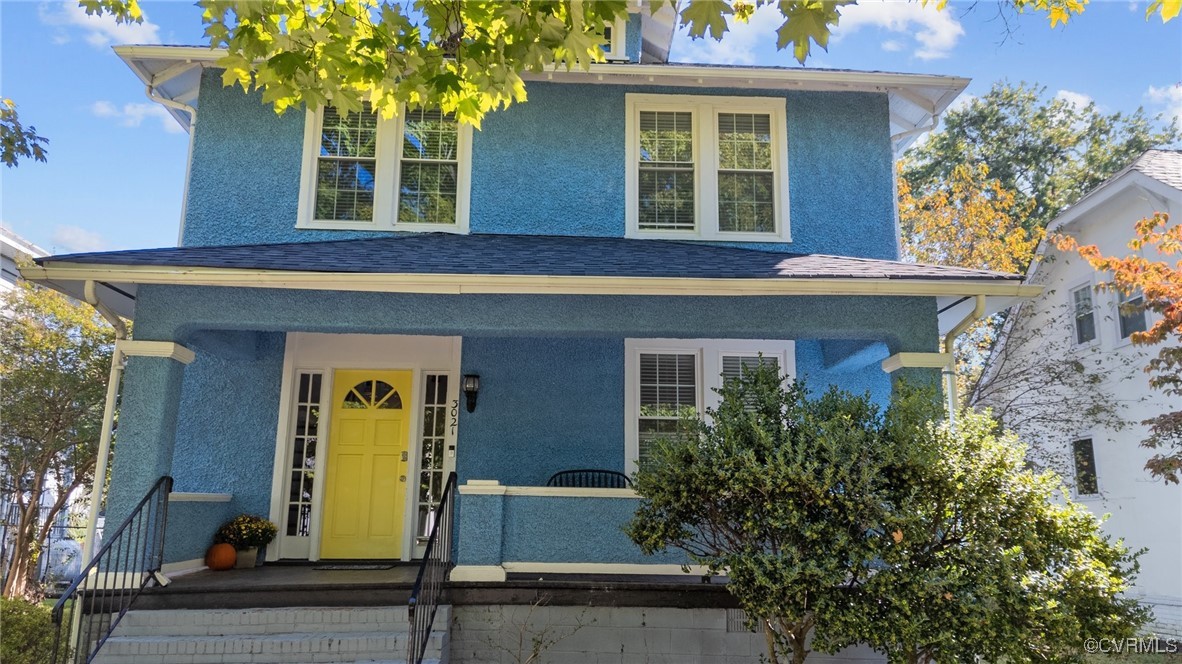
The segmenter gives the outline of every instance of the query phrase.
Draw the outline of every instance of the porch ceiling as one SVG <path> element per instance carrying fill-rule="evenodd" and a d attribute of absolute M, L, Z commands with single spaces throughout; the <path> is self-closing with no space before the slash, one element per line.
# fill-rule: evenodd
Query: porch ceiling
<path fill-rule="evenodd" d="M 964 299 L 977 295 L 989 296 L 991 308 L 1001 309 L 1019 298 L 1036 294 L 1041 288 L 1022 284 L 1020 275 L 865 258 L 765 251 L 688 242 L 615 238 L 425 233 L 377 238 L 321 242 L 172 248 L 50 256 L 23 270 L 25 277 L 79 297 L 87 280 L 100 283 L 100 297 L 122 315 L 133 317 L 136 286 L 140 284 L 165 284 L 447 294 L 521 293 L 619 295 L 853 295 L 924 296 L 937 298 L 942 332 L 963 318 Z"/>

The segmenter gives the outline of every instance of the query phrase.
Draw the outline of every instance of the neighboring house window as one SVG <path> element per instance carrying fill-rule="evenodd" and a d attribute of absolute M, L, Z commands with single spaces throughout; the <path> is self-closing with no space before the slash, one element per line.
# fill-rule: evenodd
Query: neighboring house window
<path fill-rule="evenodd" d="M 1072 442 L 1076 485 L 1076 494 L 1081 495 L 1093 495 L 1098 494 L 1098 479 L 1092 438 L 1076 440 Z"/>
<path fill-rule="evenodd" d="M 1071 293 L 1074 320 L 1075 338 L 1076 344 L 1083 344 L 1093 341 L 1096 337 L 1096 322 L 1091 285 L 1074 289 Z"/>
<path fill-rule="evenodd" d="M 785 99 L 760 97 L 719 97 L 631 94 L 627 96 L 628 130 L 628 235 L 634 237 L 768 241 L 789 241 Z"/>
<path fill-rule="evenodd" d="M 1144 307 L 1144 297 L 1140 290 L 1131 293 L 1120 292 L 1118 314 L 1121 340 L 1128 339 L 1133 333 L 1147 330 Z"/>
<path fill-rule="evenodd" d="M 387 121 L 367 106 L 356 113 L 342 113 L 331 107 L 309 112 L 306 120 L 303 174 L 297 227 L 366 230 L 417 230 L 467 232 L 467 218 L 471 128 L 459 124 L 453 117 L 434 110 L 405 111 Z"/>
<path fill-rule="evenodd" d="M 626 359 L 626 459 L 629 470 L 634 470 L 636 462 L 649 457 L 656 441 L 679 436 L 681 418 L 700 416 L 705 408 L 717 407 L 720 398 L 716 391 L 727 381 L 738 377 L 744 369 L 752 369 L 761 363 L 773 365 L 789 376 L 794 375 L 795 360 L 793 341 L 647 339 L 629 339 L 625 341 Z"/>

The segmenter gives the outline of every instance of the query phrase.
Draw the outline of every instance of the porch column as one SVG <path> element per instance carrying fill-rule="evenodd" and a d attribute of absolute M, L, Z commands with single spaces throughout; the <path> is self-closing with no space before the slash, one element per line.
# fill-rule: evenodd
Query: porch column
<path fill-rule="evenodd" d="M 458 544 L 456 555 L 456 566 L 449 577 L 453 581 L 505 581 L 506 575 L 503 565 L 503 524 L 506 487 L 495 480 L 470 480 L 464 484 L 457 487 L 461 496 L 459 505 Z"/>
<path fill-rule="evenodd" d="M 129 346 L 142 343 L 143 347 L 127 350 L 127 365 L 124 373 L 121 404 L 114 453 L 115 457 L 107 502 L 105 528 L 108 535 L 120 524 L 134 506 L 161 476 L 171 473 L 176 430 L 184 368 L 193 358 L 192 351 L 171 342 L 130 342 Z"/>

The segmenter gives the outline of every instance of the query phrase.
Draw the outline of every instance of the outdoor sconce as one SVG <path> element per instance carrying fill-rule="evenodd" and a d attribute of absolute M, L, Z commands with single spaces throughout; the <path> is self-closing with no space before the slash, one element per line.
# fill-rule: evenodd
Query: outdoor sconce
<path fill-rule="evenodd" d="M 477 400 L 477 396 L 480 388 L 480 379 L 479 375 L 473 374 L 465 374 L 463 377 L 462 389 L 466 397 L 466 406 L 467 412 L 472 413 L 475 409 Z"/>

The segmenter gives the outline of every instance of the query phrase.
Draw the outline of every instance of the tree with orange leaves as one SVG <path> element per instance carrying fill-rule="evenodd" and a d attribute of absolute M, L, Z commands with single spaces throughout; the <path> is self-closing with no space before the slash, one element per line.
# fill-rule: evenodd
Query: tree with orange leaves
<path fill-rule="evenodd" d="M 1143 295 L 1143 308 L 1161 316 L 1148 330 L 1134 333 L 1131 338 L 1134 344 L 1151 345 L 1167 343 L 1144 369 L 1150 376 L 1150 385 L 1168 395 L 1182 397 L 1182 224 L 1170 225 L 1168 214 L 1159 212 L 1136 223 L 1136 237 L 1127 244 L 1134 253 L 1124 257 L 1103 256 L 1096 245 L 1079 246 L 1073 238 L 1060 235 L 1055 238 L 1058 249 L 1065 251 L 1076 250 L 1096 271 L 1109 273 L 1112 279 L 1099 285 L 1100 289 Z M 1150 437 L 1141 443 L 1144 447 L 1158 451 L 1145 465 L 1154 477 L 1173 483 L 1182 482 L 1182 409 L 1163 413 L 1142 423 L 1150 427 Z M 1155 248 L 1161 258 L 1155 261 L 1143 255 L 1145 248 Z"/>

